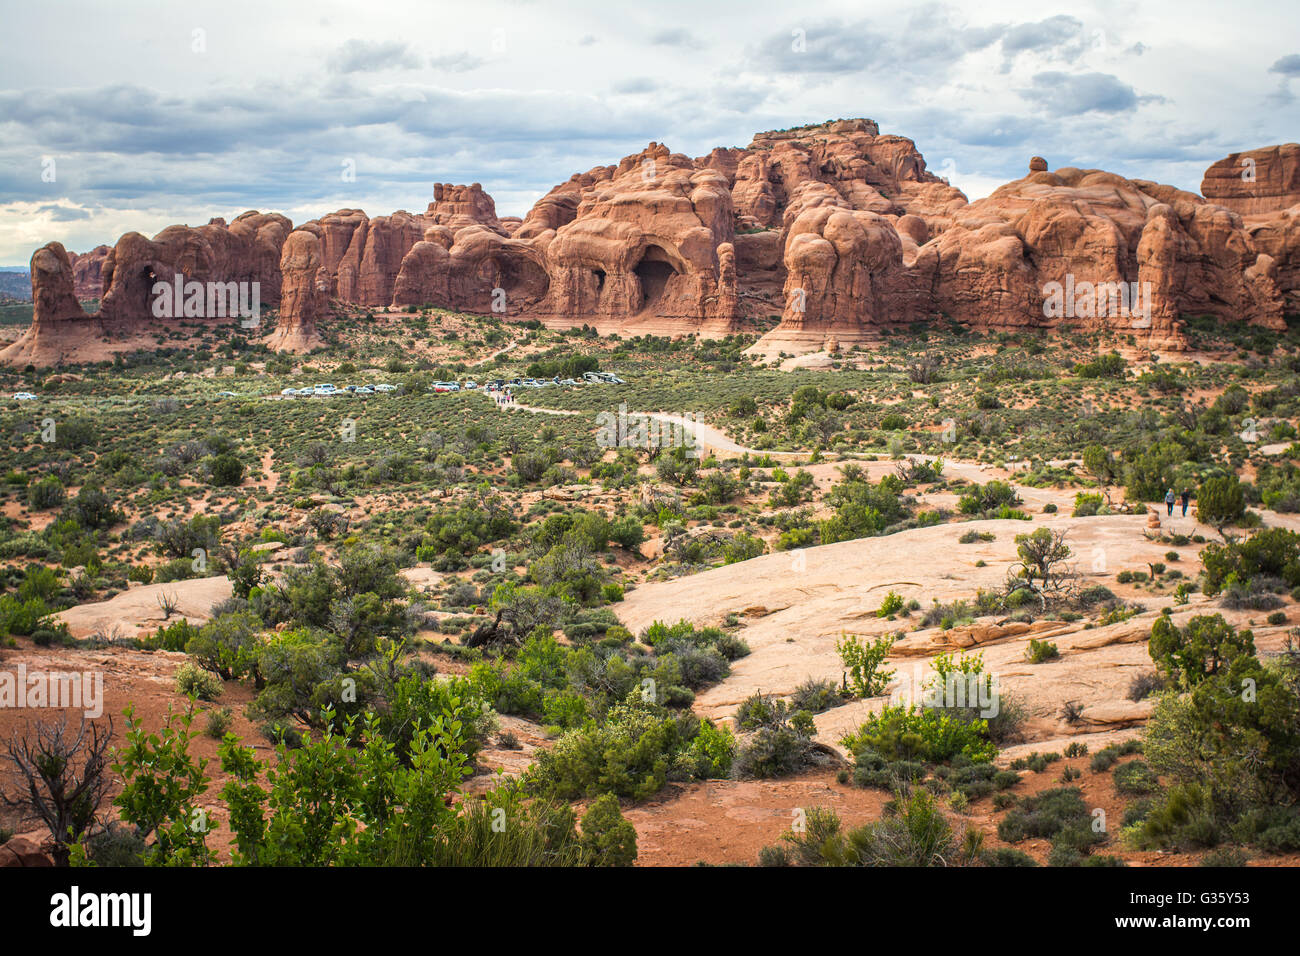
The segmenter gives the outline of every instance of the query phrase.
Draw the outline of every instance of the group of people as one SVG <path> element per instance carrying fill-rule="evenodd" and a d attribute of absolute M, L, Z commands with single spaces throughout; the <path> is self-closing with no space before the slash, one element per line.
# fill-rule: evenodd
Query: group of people
<path fill-rule="evenodd" d="M 1186 518 L 1192 495 L 1190 490 L 1184 489 L 1180 495 L 1176 496 L 1174 491 L 1171 487 L 1167 492 L 1165 499 L 1168 515 L 1172 515 L 1174 507 L 1176 502 L 1181 501 L 1182 516 Z"/>
<path fill-rule="evenodd" d="M 515 397 L 512 391 L 504 390 L 494 393 L 494 398 L 498 404 L 510 404 L 515 401 Z"/>

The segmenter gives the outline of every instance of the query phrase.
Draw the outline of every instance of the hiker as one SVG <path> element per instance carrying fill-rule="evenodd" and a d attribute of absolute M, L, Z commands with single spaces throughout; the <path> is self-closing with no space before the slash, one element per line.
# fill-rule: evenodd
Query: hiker
<path fill-rule="evenodd" d="M 1186 489 L 1181 492 L 1181 500 L 1182 516 L 1186 518 L 1191 498 L 1191 491 Z"/>
<path fill-rule="evenodd" d="M 1167 512 L 1169 516 L 1172 516 L 1173 509 L 1176 499 L 1174 490 L 1170 487 L 1165 497 L 1165 502 L 1167 506 Z"/>

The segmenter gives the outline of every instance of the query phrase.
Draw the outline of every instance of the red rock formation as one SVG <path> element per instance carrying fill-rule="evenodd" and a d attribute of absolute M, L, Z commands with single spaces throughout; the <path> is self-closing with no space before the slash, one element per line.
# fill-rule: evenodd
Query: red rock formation
<path fill-rule="evenodd" d="M 103 270 L 104 294 L 99 314 L 107 322 L 138 322 L 153 319 L 153 289 L 157 282 L 171 283 L 179 273 L 186 281 L 258 284 L 261 305 L 276 306 L 280 293 L 280 250 L 293 225 L 285 216 L 247 211 L 228 226 L 220 219 L 196 228 L 179 225 L 167 227 L 151 240 L 135 232 L 124 235 L 106 257 Z M 206 317 L 223 320 L 228 317 L 214 315 Z"/>
<path fill-rule="evenodd" d="M 1300 203 L 1300 144 L 1289 143 L 1231 154 L 1212 164 L 1202 178 L 1201 193 L 1210 201 L 1246 216 L 1280 212 Z"/>
<path fill-rule="evenodd" d="M 103 293 L 103 268 L 111 247 L 107 245 L 99 245 L 89 252 L 81 254 L 69 253 L 74 275 L 74 289 L 78 299 L 100 299 Z"/>
<path fill-rule="evenodd" d="M 73 271 L 69 255 L 60 243 L 52 242 L 34 252 L 30 262 L 33 308 L 33 323 L 20 338 L 0 352 L 0 363 L 15 366 L 31 364 L 39 366 L 57 364 L 103 333 L 103 325 L 97 317 L 88 316 L 80 305 L 74 291 Z"/>
<path fill-rule="evenodd" d="M 883 326 L 934 319 L 983 328 L 1076 326 L 1130 331 L 1151 347 L 1178 347 L 1182 317 L 1202 313 L 1279 329 L 1284 305 L 1300 306 L 1300 204 L 1300 161 L 1295 144 L 1233 155 L 1209 168 L 1203 188 L 1212 201 L 1172 187 L 1100 171 L 1066 168 L 1050 171 L 1041 156 L 1030 159 L 1029 173 L 976 203 L 930 172 L 912 140 L 880 133 L 874 121 L 854 119 L 757 134 L 748 148 L 718 148 L 695 160 L 656 143 L 614 165 L 596 167 L 555 186 L 522 217 L 498 218 L 494 201 L 479 185 L 436 184 L 426 212 L 371 217 L 346 208 L 299 227 L 315 239 L 319 294 L 367 306 L 433 305 L 467 311 L 543 317 L 548 323 L 671 334 L 730 331 L 748 317 L 783 311 L 781 324 L 767 339 L 802 346 L 870 339 Z M 132 232 L 102 257 L 103 317 L 111 324 L 147 317 L 150 288 L 160 278 L 262 281 L 264 303 L 274 305 L 283 266 L 296 275 L 292 323 L 276 333 L 281 344 L 300 341 L 324 307 L 304 299 L 313 256 L 302 236 L 285 255 L 289 221 L 248 212 L 230 224 L 169 228 L 150 240 Z M 1254 183 L 1240 177 L 1242 158 L 1253 161 Z M 92 284 L 95 251 L 85 262 L 86 285 Z"/>
<path fill-rule="evenodd" d="M 482 225 L 504 236 L 506 232 L 496 214 L 495 204 L 491 196 L 484 192 L 479 182 L 468 186 L 448 184 L 434 184 L 434 200 L 425 212 L 425 221 L 431 225 L 444 225 L 454 230 L 468 225 Z"/>
<path fill-rule="evenodd" d="M 302 229 L 293 231 L 283 245 L 281 264 L 282 282 L 278 324 L 266 343 L 273 350 L 301 353 L 309 351 L 322 343 L 316 325 L 325 315 L 328 305 L 327 297 L 321 275 L 322 265 L 321 242 L 313 231 Z"/>

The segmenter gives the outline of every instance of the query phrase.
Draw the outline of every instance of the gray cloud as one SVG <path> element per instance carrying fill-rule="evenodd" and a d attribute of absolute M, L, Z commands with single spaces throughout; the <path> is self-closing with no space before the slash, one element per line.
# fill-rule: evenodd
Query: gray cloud
<path fill-rule="evenodd" d="M 428 63 L 432 68 L 455 73 L 473 71 L 487 62 L 484 58 L 471 54 L 467 51 L 431 56 Z"/>
<path fill-rule="evenodd" d="M 1069 74 L 1057 71 L 1037 73 L 1032 79 L 1033 87 L 1019 91 L 1022 96 L 1042 109 L 1058 115 L 1073 116 L 1088 112 L 1119 113 L 1136 110 L 1140 100 L 1132 86 L 1124 83 L 1113 75 L 1100 73 Z"/>
<path fill-rule="evenodd" d="M 406 43 L 394 41 L 367 41 L 349 38 L 327 57 L 326 65 L 330 71 L 343 74 L 398 69 L 413 69 L 419 66 L 419 60 L 409 49 Z"/>
<path fill-rule="evenodd" d="M 1077 44 L 1083 32 L 1083 22 L 1074 17 L 1065 15 L 1058 15 L 1033 23 L 1024 23 L 1007 28 L 1001 39 L 1002 51 L 1009 56 L 1028 51 L 1043 52 L 1068 44 Z"/>
<path fill-rule="evenodd" d="M 1300 76 L 1300 54 L 1291 54 L 1280 58 L 1270 67 L 1269 72 L 1279 73 L 1288 76 Z"/>
<path fill-rule="evenodd" d="M 890 31 L 873 20 L 846 22 L 838 18 L 793 25 L 790 30 L 769 35 L 749 54 L 750 63 L 755 69 L 779 73 L 840 74 L 863 72 L 903 72 L 911 75 L 932 71 L 942 74 L 964 56 L 992 45 L 1002 33 L 1001 27 L 970 28 L 953 26 L 946 8 L 932 6 L 916 10 L 903 27 Z"/>
<path fill-rule="evenodd" d="M 690 49 L 700 49 L 705 45 L 685 29 L 674 28 L 657 32 L 650 37 L 650 44 L 658 46 L 666 46 Z"/>
<path fill-rule="evenodd" d="M 660 89 L 660 83 L 648 77 L 634 77 L 627 80 L 616 82 L 612 88 L 616 93 L 625 94 L 644 94 L 653 92 Z"/>

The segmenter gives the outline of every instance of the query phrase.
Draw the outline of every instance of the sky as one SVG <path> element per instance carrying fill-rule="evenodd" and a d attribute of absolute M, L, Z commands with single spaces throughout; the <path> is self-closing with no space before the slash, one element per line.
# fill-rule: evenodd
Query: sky
<path fill-rule="evenodd" d="M 129 0 L 28 3 L 0 0 L 0 264 L 26 264 L 33 250 L 52 239 L 80 252 L 133 230 L 152 235 L 170 223 L 199 224 L 252 209 L 281 212 L 297 223 L 349 206 L 376 215 L 425 209 L 436 182 L 482 183 L 503 215 L 524 215 L 535 200 L 572 174 L 615 162 L 655 141 L 696 157 L 716 146 L 747 146 L 755 132 L 849 117 L 871 117 L 883 131 L 913 138 L 932 170 L 975 199 L 1024 174 L 1031 154 L 1058 166 L 1096 167 L 1197 191 L 1206 166 L 1231 152 L 1300 139 L 1300 6 L 1292 0 L 1261 0 L 1238 6 L 1188 0 L 939 3 L 656 0 L 655 4 L 535 0 L 287 2 Z"/>

